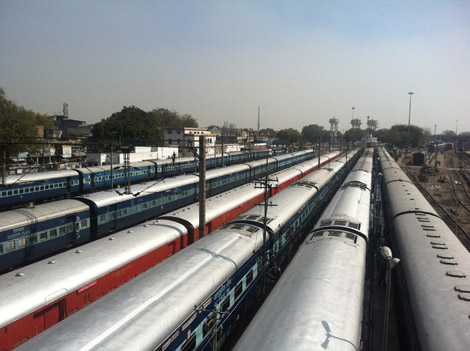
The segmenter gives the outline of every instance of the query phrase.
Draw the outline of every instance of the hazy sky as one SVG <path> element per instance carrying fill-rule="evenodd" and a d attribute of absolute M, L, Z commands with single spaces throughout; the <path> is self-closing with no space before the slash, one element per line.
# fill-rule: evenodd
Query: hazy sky
<path fill-rule="evenodd" d="M 436 123 L 438 133 L 445 129 L 455 130 L 458 119 L 458 132 L 470 130 L 470 0 L 439 0 L 400 0 L 248 1 L 189 1 L 179 0 L 157 1 L 0 0 L 0 83 L 9 98 L 28 109 L 47 114 L 61 113 L 63 101 L 69 103 L 69 117 L 94 123 L 127 106 L 134 105 L 147 111 L 160 107 L 195 116 L 200 126 L 222 125 L 225 120 L 240 127 L 256 128 L 258 105 L 261 109 L 261 128 L 300 128 L 309 124 L 319 124 L 329 128 L 328 120 L 333 117 L 340 119 L 339 130 L 349 130 L 353 106 L 364 127 L 367 115 L 377 120 L 381 128 L 408 123 L 409 91 L 413 91 L 411 123 L 433 131 Z"/>

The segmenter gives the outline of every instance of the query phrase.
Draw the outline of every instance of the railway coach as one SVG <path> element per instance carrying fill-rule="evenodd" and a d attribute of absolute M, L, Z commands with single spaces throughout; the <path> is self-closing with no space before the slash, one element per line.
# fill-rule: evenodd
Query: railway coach
<path fill-rule="evenodd" d="M 380 149 L 379 153 L 383 179 L 382 184 L 386 202 L 386 216 L 394 256 L 401 260 L 394 270 L 395 284 L 399 292 L 398 297 L 401 309 L 402 329 L 408 343 L 407 347 L 411 350 L 436 351 L 445 350 L 461 351 L 470 349 L 470 254 L 443 221 L 438 214 L 421 193 L 384 149 Z"/>
<path fill-rule="evenodd" d="M 263 246 L 263 209 L 254 208 L 124 285 L 17 348 L 18 350 L 73 349 L 191 350 L 212 349 L 212 343 L 221 344 L 239 315 L 256 294 L 262 274 L 267 266 L 280 259 L 292 242 L 298 238 L 301 232 L 312 216 L 319 214 L 320 207 L 332 193 L 346 171 L 344 157 L 293 184 L 271 198 L 267 221 L 267 243 Z"/>
<path fill-rule="evenodd" d="M 77 250 L 70 250 L 0 276 L 0 338 L 7 350 L 13 348 L 74 313 L 195 241 L 199 239 L 199 204 L 192 204 L 134 228 L 114 233 L 111 238 L 103 238 L 82 246 Z M 206 203 L 206 232 L 210 233 L 263 200 L 265 191 L 260 187 L 250 183 L 209 198 Z M 311 160 L 271 175 L 273 185 L 271 196 L 318 168 L 318 160 Z M 333 152 L 321 157 L 320 164 L 322 167 L 337 157 L 339 153 Z"/>

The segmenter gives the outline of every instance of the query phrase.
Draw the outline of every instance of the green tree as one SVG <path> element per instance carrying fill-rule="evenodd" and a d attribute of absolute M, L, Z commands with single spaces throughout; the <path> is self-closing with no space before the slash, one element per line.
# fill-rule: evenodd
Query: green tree
<path fill-rule="evenodd" d="M 98 145 L 123 144 L 146 145 L 161 145 L 163 141 L 163 130 L 167 128 L 198 127 L 197 121 L 190 114 L 180 115 L 176 112 L 161 108 L 146 112 L 134 106 L 125 107 L 119 112 L 114 113 L 108 118 L 92 126 L 92 133 Z"/>
<path fill-rule="evenodd" d="M 7 145 L 7 150 L 11 156 L 20 151 L 24 151 L 33 152 L 40 149 L 40 145 L 36 145 L 38 134 L 38 126 L 43 126 L 46 128 L 52 128 L 54 124 L 48 116 L 39 114 L 20 106 L 7 98 L 4 90 L 0 87 L 0 140 Z"/>
<path fill-rule="evenodd" d="M 315 143 L 318 141 L 319 136 L 320 136 L 322 141 L 327 141 L 330 136 L 330 133 L 321 126 L 315 124 L 311 124 L 313 125 L 304 126 L 301 133 L 304 142 Z"/>
<path fill-rule="evenodd" d="M 344 137 L 347 141 L 348 142 L 352 142 L 361 141 L 365 134 L 365 131 L 360 129 L 355 128 L 351 128 L 344 133 Z"/>
<path fill-rule="evenodd" d="M 287 128 L 289 129 L 283 129 L 277 132 L 277 139 L 282 142 L 286 143 L 286 142 L 291 144 L 298 143 L 300 142 L 302 138 L 300 133 L 296 130 L 292 128 Z"/>
<path fill-rule="evenodd" d="M 408 147 L 415 148 L 424 147 L 425 144 L 431 133 L 419 127 L 412 125 L 408 128 L 408 125 L 394 125 L 391 129 L 379 136 L 379 140 L 386 143 L 393 145 L 402 149 L 407 149 Z"/>

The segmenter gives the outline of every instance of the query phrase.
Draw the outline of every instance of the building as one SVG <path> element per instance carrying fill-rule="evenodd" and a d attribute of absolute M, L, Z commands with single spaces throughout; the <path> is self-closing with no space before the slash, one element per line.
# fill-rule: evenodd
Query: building
<path fill-rule="evenodd" d="M 211 155 L 215 154 L 216 142 L 216 135 L 213 134 L 205 129 L 183 127 L 181 128 L 169 128 L 164 130 L 164 145 L 167 147 L 178 147 L 178 157 L 189 157 L 194 156 L 193 150 L 199 147 L 199 136 L 205 136 L 206 140 L 206 155 Z"/>

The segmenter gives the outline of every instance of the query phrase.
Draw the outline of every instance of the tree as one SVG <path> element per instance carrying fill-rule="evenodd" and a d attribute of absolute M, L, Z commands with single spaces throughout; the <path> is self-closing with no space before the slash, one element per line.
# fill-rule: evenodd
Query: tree
<path fill-rule="evenodd" d="M 121 144 L 158 145 L 163 143 L 163 129 L 168 128 L 197 127 L 197 122 L 190 114 L 180 115 L 176 112 L 161 108 L 146 112 L 134 106 L 127 107 L 125 105 L 120 112 L 113 113 L 109 118 L 103 120 L 92 127 L 92 135 L 100 145 L 115 143 Z"/>
<path fill-rule="evenodd" d="M 315 124 L 311 124 L 313 125 L 304 126 L 301 133 L 304 142 L 314 143 L 318 141 L 319 136 L 320 136 L 322 141 L 326 141 L 329 140 L 330 135 L 329 131 L 326 130 L 321 126 Z"/>
<path fill-rule="evenodd" d="M 277 139 L 281 141 L 281 142 L 293 144 L 294 143 L 299 143 L 301 140 L 301 134 L 296 130 L 292 128 L 287 128 L 289 129 L 283 129 L 277 132 Z"/>
<path fill-rule="evenodd" d="M 409 147 L 414 148 L 423 147 L 430 135 L 430 132 L 423 129 L 419 127 L 412 125 L 408 128 L 408 125 L 394 125 L 390 130 L 379 137 L 380 141 L 396 146 L 402 149 L 405 149 Z"/>
<path fill-rule="evenodd" d="M 365 131 L 357 128 L 351 128 L 344 133 L 344 138 L 345 138 L 347 142 L 354 142 L 361 141 L 365 134 Z"/>
<path fill-rule="evenodd" d="M 52 128 L 54 125 L 52 121 L 48 116 L 39 114 L 20 106 L 7 98 L 4 90 L 0 87 L 0 139 L 8 145 L 9 156 L 12 156 L 16 153 L 21 151 L 26 152 L 33 152 L 40 149 L 40 145 L 34 145 L 38 136 L 38 126 L 43 126 L 46 128 Z"/>

